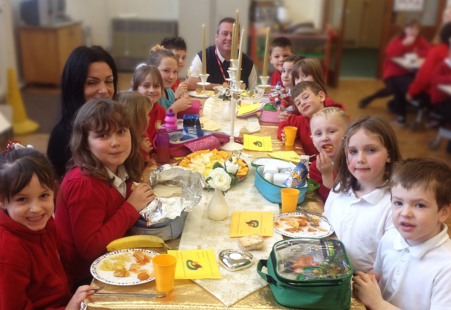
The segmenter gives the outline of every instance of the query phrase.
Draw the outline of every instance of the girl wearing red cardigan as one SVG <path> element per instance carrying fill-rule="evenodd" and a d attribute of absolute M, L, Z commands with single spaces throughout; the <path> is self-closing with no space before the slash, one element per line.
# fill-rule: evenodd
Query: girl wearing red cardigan
<path fill-rule="evenodd" d="M 137 136 L 134 134 L 130 119 L 125 110 L 120 104 L 108 99 L 92 99 L 81 107 L 74 121 L 70 146 L 73 156 L 74 167 L 65 176 L 61 185 L 56 204 L 56 222 L 68 253 L 68 262 L 65 269 L 77 285 L 91 282 L 90 266 L 95 259 L 105 253 L 106 247 L 111 241 L 123 237 L 126 231 L 133 226 L 140 216 L 138 212 L 155 198 L 153 191 L 147 184 L 141 183 L 131 192 L 132 181 L 139 182 L 143 168 L 143 159 L 139 152 Z"/>
<path fill-rule="evenodd" d="M 43 154 L 33 148 L 25 148 L 20 144 L 12 143 L 6 152 L 0 153 L 0 309 L 43 309 L 78 310 L 82 301 L 89 295 L 94 293 L 89 286 L 83 286 L 77 289 L 74 296 L 71 295 L 71 288 L 62 264 L 67 258 L 66 252 L 52 215 L 54 211 L 54 191 L 56 183 L 54 172 L 50 163 Z"/>
<path fill-rule="evenodd" d="M 405 95 L 407 92 L 409 86 L 415 78 L 415 73 L 407 70 L 395 63 L 392 59 L 394 57 L 404 57 L 404 55 L 414 53 L 419 57 L 426 57 L 429 51 L 430 47 L 428 43 L 423 38 L 419 36 L 420 24 L 417 20 L 413 20 L 406 23 L 405 27 L 401 34 L 394 38 L 386 48 L 386 56 L 383 67 L 384 72 L 383 77 L 385 84 L 394 92 L 394 97 L 393 108 L 397 115 L 397 117 L 393 123 L 399 126 L 406 126 L 406 104 Z"/>

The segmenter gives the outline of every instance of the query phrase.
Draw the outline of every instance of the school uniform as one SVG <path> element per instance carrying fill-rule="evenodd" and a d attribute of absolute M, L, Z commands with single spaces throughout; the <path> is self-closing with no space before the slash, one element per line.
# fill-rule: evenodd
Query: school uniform
<path fill-rule="evenodd" d="M 437 66 L 432 75 L 430 92 L 431 96 L 431 103 L 435 113 L 442 116 L 445 121 L 451 121 L 451 96 L 438 88 L 438 85 L 442 84 L 449 85 L 451 84 L 451 62 L 447 57 L 442 63 Z"/>
<path fill-rule="evenodd" d="M 448 229 L 446 224 L 442 224 L 442 229 L 440 233 L 432 238 L 416 246 L 410 246 L 397 230 L 393 229 L 387 232 L 383 237 L 380 242 L 376 259 L 374 266 L 375 271 L 382 274 L 382 282 L 384 287 L 382 293 L 382 298 L 393 305 L 402 309 L 417 310 L 431 309 L 432 310 L 441 310 L 450 309 L 451 301 L 450 287 L 451 279 L 451 241 L 447 232 Z"/>
<path fill-rule="evenodd" d="M 181 82 L 179 78 L 177 78 L 177 79 L 174 84 L 173 84 L 171 88 L 174 93 L 175 93 L 177 89 Z"/>
<path fill-rule="evenodd" d="M 283 87 L 284 87 L 281 79 L 281 74 L 278 70 L 274 70 L 276 71 L 272 74 L 271 79 L 271 83 L 270 85 L 272 86 L 276 86 L 279 81 L 281 83 L 279 84 Z"/>
<path fill-rule="evenodd" d="M 162 95 L 158 101 L 159 104 L 166 110 L 168 110 L 170 107 L 175 101 L 175 95 L 171 88 L 170 88 L 165 89 L 165 90 L 167 97 L 166 99 L 163 95 Z"/>
<path fill-rule="evenodd" d="M 392 222 L 391 199 L 390 189 L 388 185 L 384 185 L 382 188 L 378 188 L 371 192 L 359 198 L 357 198 L 352 190 L 337 193 L 330 191 L 327 201 L 326 201 L 323 215 L 327 218 L 333 227 L 338 238 L 345 246 L 352 267 L 354 271 L 358 271 L 367 272 L 373 268 L 379 243 L 385 232 L 394 227 Z"/>
<path fill-rule="evenodd" d="M 149 113 L 149 123 L 146 134 L 147 133 L 153 145 L 153 140 L 157 133 L 160 126 L 161 125 L 165 123 L 166 111 L 157 101 L 152 109 Z"/>
<path fill-rule="evenodd" d="M 283 128 L 287 126 L 293 126 L 298 128 L 297 135 L 299 138 L 304 151 L 306 155 L 315 155 L 320 154 L 316 148 L 313 144 L 311 137 L 310 122 L 310 118 L 305 117 L 302 115 L 293 115 L 295 114 L 289 116 L 289 118 L 279 124 L 278 129 L 277 137 L 281 140 L 281 135 L 284 129 Z M 345 111 L 344 105 L 339 103 L 334 103 L 330 98 L 326 97 L 325 103 L 325 107 L 337 107 Z"/>
<path fill-rule="evenodd" d="M 55 222 L 51 216 L 44 229 L 39 231 L 33 231 L 11 219 L 4 211 L 0 209 L 0 309 L 59 309 L 64 310 L 71 297 L 70 287 L 61 260 L 66 259 L 66 253 L 60 236 L 57 230 Z"/>
<path fill-rule="evenodd" d="M 118 169 L 118 177 L 109 171 L 109 176 L 114 179 L 112 186 L 95 177 L 91 177 L 85 169 L 82 173 L 78 166 L 67 173 L 62 183 L 57 197 L 55 219 L 68 253 L 68 262 L 65 266 L 67 273 L 72 277 L 74 282 L 80 282 L 91 277 L 90 266 L 95 259 L 105 253 L 106 247 L 111 241 L 123 237 L 125 233 L 139 219 L 139 214 L 133 206 L 126 201 L 130 195 L 132 182 L 126 182 L 128 175 L 122 164 Z"/>
<path fill-rule="evenodd" d="M 317 165 L 317 160 L 314 160 L 309 167 L 309 177 L 314 181 L 320 184 L 320 186 L 317 191 L 319 195 L 323 198 L 324 201 L 326 201 L 329 195 L 330 189 L 324 186 L 322 180 L 322 173 L 318 170 Z M 333 179 L 335 180 L 336 176 L 335 172 L 333 170 Z"/>

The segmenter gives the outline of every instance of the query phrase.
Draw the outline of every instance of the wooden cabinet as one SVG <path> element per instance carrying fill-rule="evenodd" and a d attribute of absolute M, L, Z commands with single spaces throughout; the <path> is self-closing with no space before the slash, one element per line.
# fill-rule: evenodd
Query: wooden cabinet
<path fill-rule="evenodd" d="M 83 36 L 81 22 L 72 22 L 48 27 L 22 27 L 19 29 L 21 50 L 22 67 L 25 81 L 30 83 L 59 84 L 64 66 L 71 52 L 77 47 L 83 44 Z"/>

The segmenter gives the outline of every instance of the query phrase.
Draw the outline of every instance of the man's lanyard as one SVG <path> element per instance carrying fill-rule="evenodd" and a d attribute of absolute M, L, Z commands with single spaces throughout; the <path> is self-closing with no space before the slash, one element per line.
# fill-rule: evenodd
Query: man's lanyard
<path fill-rule="evenodd" d="M 215 45 L 215 53 L 216 59 L 218 63 L 219 67 L 225 82 L 226 82 L 230 85 L 229 81 L 226 80 L 226 77 L 223 70 L 222 65 L 219 59 L 217 52 L 217 48 Z M 205 60 L 206 62 L 206 59 Z"/>

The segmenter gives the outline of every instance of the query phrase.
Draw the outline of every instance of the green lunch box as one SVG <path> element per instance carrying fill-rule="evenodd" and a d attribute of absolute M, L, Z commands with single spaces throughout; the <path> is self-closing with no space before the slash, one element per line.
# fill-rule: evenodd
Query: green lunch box
<path fill-rule="evenodd" d="M 257 158 L 252 161 L 251 165 L 256 168 L 255 179 L 255 186 L 264 197 L 271 202 L 276 203 L 281 203 L 281 189 L 286 187 L 276 185 L 266 180 L 263 173 L 265 165 L 274 165 L 280 168 L 294 168 L 297 166 L 292 163 L 280 159 L 270 158 L 262 158 Z M 300 192 L 298 199 L 298 205 L 304 201 L 307 190 L 313 191 L 320 187 L 318 183 L 308 178 L 308 182 L 305 186 L 301 188 L 297 188 Z"/>
<path fill-rule="evenodd" d="M 260 260 L 257 266 L 257 270 L 262 279 L 268 282 L 277 302 L 285 306 L 306 309 L 344 310 L 351 306 L 351 281 L 353 270 L 351 266 L 343 244 L 339 240 L 331 239 L 298 238 L 282 240 L 274 244 L 268 260 Z M 267 271 L 262 271 L 265 266 Z"/>

